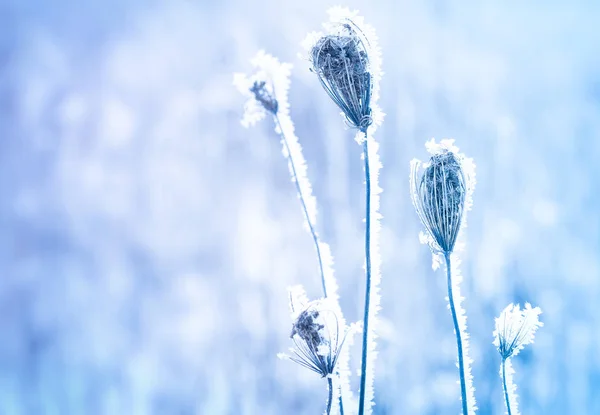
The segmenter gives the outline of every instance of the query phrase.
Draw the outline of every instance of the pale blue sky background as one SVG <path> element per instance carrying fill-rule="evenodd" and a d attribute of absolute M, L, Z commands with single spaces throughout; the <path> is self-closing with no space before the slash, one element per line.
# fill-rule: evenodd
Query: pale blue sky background
<path fill-rule="evenodd" d="M 260 48 L 294 64 L 289 102 L 320 208 L 320 234 L 332 245 L 344 311 L 349 320 L 359 320 L 363 303 L 362 244 L 363 195 L 360 149 L 306 63 L 296 57 L 305 34 L 320 27 L 330 4 L 315 0 L 291 1 L 45 1 L 0 0 L 0 415 L 317 414 L 324 410 L 325 386 L 318 377 L 274 356 L 289 347 L 286 286 L 302 282 L 313 297 L 319 294 L 316 258 L 270 120 L 246 131 L 239 124 L 244 100 L 231 85 L 233 71 L 250 71 L 249 60 Z M 475 159 L 478 178 L 463 264 L 476 390 L 481 415 L 503 413 L 498 356 L 492 345 L 493 318 L 512 300 L 541 306 L 545 327 L 514 363 L 523 414 L 600 414 L 600 166 L 600 30 L 600 3 L 589 1 L 377 1 L 344 3 L 359 10 L 379 33 L 383 54 L 381 105 L 388 115 L 377 136 L 381 143 L 383 232 L 382 329 L 376 382 L 377 414 L 427 415 L 459 413 L 454 339 L 446 306 L 443 273 L 431 271 L 429 250 L 418 243 L 419 224 L 408 194 L 409 159 L 426 157 L 423 143 L 430 138 L 453 137 L 464 152 Z"/>

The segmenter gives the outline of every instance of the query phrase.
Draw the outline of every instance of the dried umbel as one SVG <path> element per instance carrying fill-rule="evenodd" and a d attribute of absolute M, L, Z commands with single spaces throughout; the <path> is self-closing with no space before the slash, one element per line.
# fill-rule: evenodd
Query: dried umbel
<path fill-rule="evenodd" d="M 290 288 L 290 307 L 292 311 L 293 322 L 291 336 L 294 346 L 290 349 L 291 355 L 280 354 L 279 358 L 286 358 L 325 377 L 333 374 L 341 351 L 348 335 L 356 329 L 353 325 L 349 328 L 340 326 L 340 319 L 335 311 L 335 306 L 327 299 L 308 301 L 303 289 L 298 286 Z"/>
<path fill-rule="evenodd" d="M 371 102 L 373 90 L 373 77 L 370 65 L 368 51 L 368 43 L 359 27 L 351 19 L 346 19 L 332 29 L 332 33 L 320 37 L 312 47 L 309 55 L 312 65 L 312 71 L 317 74 L 322 85 L 328 94 L 343 112 L 349 124 L 363 132 L 373 123 Z"/>
<path fill-rule="evenodd" d="M 453 145 L 453 140 L 444 140 L 439 145 L 432 141 L 427 144 L 432 154 L 428 163 L 424 165 L 424 173 L 419 177 L 417 170 L 421 162 L 414 160 L 411 164 L 411 195 L 416 211 L 428 234 L 427 238 L 433 251 L 448 254 L 453 252 L 463 220 L 465 212 L 470 204 L 470 194 L 474 185 L 470 172 L 466 172 L 465 159 Z"/>
<path fill-rule="evenodd" d="M 516 356 L 525 345 L 533 343 L 535 334 L 538 329 L 544 325 L 539 321 L 539 317 L 542 312 L 538 306 L 534 308 L 527 302 L 522 310 L 519 305 L 509 304 L 495 320 L 494 343 L 501 357 L 500 376 L 502 380 L 505 404 L 508 415 L 520 415 L 518 404 L 517 386 L 513 381 L 514 370 L 511 363 L 512 357 Z"/>
<path fill-rule="evenodd" d="M 517 355 L 524 346 L 533 342 L 535 333 L 539 327 L 543 326 L 543 323 L 538 320 L 542 310 L 538 307 L 532 308 L 533 307 L 527 302 L 522 311 L 519 305 L 509 304 L 495 321 L 494 342 L 503 360 Z"/>

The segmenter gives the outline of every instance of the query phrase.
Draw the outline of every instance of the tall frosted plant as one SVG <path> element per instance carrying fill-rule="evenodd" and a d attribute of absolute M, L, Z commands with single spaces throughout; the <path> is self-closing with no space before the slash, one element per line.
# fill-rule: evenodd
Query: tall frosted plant
<path fill-rule="evenodd" d="M 290 309 L 293 323 L 290 337 L 294 345 L 289 349 L 290 355 L 281 353 L 277 356 L 283 359 L 288 359 L 318 374 L 323 378 L 327 379 L 328 389 L 328 395 L 325 414 L 337 413 L 344 414 L 343 401 L 340 396 L 337 400 L 340 405 L 336 408 L 332 403 L 336 400 L 335 393 L 336 389 L 333 384 L 333 379 L 340 376 L 333 376 L 338 372 L 337 365 L 348 339 L 351 341 L 353 333 L 358 330 L 357 323 L 353 324 L 349 327 L 341 326 L 343 319 L 339 312 L 339 308 L 333 300 L 329 298 L 309 301 L 302 286 L 289 287 Z"/>
<path fill-rule="evenodd" d="M 357 130 L 356 141 L 362 146 L 366 188 L 366 203 L 365 256 L 366 287 L 363 329 L 360 389 L 358 414 L 371 413 L 374 394 L 374 366 L 377 353 L 376 348 L 375 320 L 380 307 L 380 275 L 379 234 L 380 227 L 379 196 L 382 190 L 378 184 L 378 176 L 381 165 L 378 154 L 378 144 L 372 135 L 384 117 L 378 106 L 381 57 L 375 32 L 358 13 L 344 8 L 335 7 L 329 10 L 329 22 L 324 24 L 325 33 L 310 33 L 304 43 L 314 72 L 328 95 L 340 109 L 348 125 Z"/>
<path fill-rule="evenodd" d="M 466 226 L 466 212 L 471 209 L 473 192 L 475 184 L 475 169 L 472 160 L 459 153 L 458 148 L 453 144 L 454 140 L 442 140 L 439 144 L 432 140 L 426 143 L 426 147 L 431 156 L 429 161 L 425 164 L 415 159 L 411 161 L 410 187 L 413 204 L 426 231 L 420 235 L 421 242 L 428 244 L 433 254 L 433 267 L 435 271 L 443 261 L 446 269 L 448 298 L 457 345 L 458 364 L 461 392 L 462 415 L 474 414 L 477 410 L 470 366 L 472 362 L 469 356 L 469 336 L 466 323 L 466 314 L 461 305 L 463 298 L 460 293 L 460 283 L 462 279 L 459 269 L 460 260 L 456 253 L 458 246 L 457 241 L 461 232 Z M 425 171 L 420 172 L 421 166 Z"/>
<path fill-rule="evenodd" d="M 539 316 L 542 312 L 539 307 L 532 308 L 528 302 L 522 311 L 518 305 L 509 304 L 495 320 L 494 343 L 501 357 L 500 372 L 500 376 L 502 381 L 506 411 L 507 415 L 519 415 L 516 389 L 516 385 L 512 378 L 514 371 L 512 367 L 511 358 L 517 355 L 523 348 L 527 344 L 533 343 L 535 333 L 539 327 L 544 326 L 539 320 Z"/>
<path fill-rule="evenodd" d="M 312 193 L 312 187 L 308 179 L 306 163 L 289 113 L 288 92 L 290 83 L 289 79 L 292 65 L 288 63 L 280 63 L 278 59 L 260 50 L 251 62 L 256 71 L 250 76 L 240 73 L 234 74 L 234 84 L 242 94 L 248 97 L 241 125 L 248 127 L 263 119 L 267 115 L 271 115 L 274 120 L 276 133 L 280 136 L 284 156 L 287 160 L 291 178 L 295 185 L 304 216 L 306 227 L 312 236 L 317 256 L 323 294 L 328 316 L 334 316 L 335 325 L 329 317 L 327 328 L 333 331 L 334 327 L 337 333 L 348 333 L 348 329 L 339 304 L 338 287 L 333 270 L 333 260 L 329 245 L 321 240 L 316 230 L 317 202 Z M 316 371 L 313 362 L 319 362 L 323 356 L 317 354 L 307 361 L 297 356 L 305 356 L 306 351 L 318 353 L 317 343 L 305 343 L 306 347 L 302 347 L 295 341 L 296 346 L 293 361 L 309 367 L 328 379 L 329 399 L 328 407 L 331 408 L 331 399 L 337 400 L 340 413 L 343 413 L 343 402 L 354 400 L 349 385 L 349 357 L 348 348 L 338 347 L 331 347 L 327 353 L 334 357 L 327 367 L 317 364 Z M 294 324 L 301 313 L 301 305 L 314 308 L 315 304 L 298 300 L 295 306 L 291 305 Z M 331 346 L 341 338 L 336 334 L 333 342 L 330 335 L 326 336 Z M 302 336 L 298 337 L 299 330 L 294 329 L 291 338 L 302 340 Z M 304 298 L 295 288 L 291 297 Z M 348 344 L 353 339 L 349 335 Z M 333 385 L 334 380 L 338 385 Z"/>

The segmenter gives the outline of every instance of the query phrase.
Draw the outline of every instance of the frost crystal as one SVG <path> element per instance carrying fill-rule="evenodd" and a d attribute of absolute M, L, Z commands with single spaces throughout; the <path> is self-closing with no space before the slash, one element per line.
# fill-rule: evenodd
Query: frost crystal
<path fill-rule="evenodd" d="M 543 323 L 539 321 L 539 316 L 542 312 L 539 307 L 532 308 L 530 304 L 526 303 L 522 311 L 518 305 L 509 304 L 495 320 L 494 343 L 503 359 L 515 356 L 522 350 L 524 346 L 533 342 L 535 333 L 539 327 L 543 327 Z"/>

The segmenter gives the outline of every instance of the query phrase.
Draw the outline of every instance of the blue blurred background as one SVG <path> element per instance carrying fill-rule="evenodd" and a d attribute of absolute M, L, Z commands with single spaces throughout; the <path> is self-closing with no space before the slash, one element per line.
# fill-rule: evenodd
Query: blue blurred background
<path fill-rule="evenodd" d="M 294 65 L 290 98 L 292 115 L 309 165 L 309 175 L 319 201 L 320 233 L 332 246 L 345 317 L 358 321 L 363 304 L 363 189 L 359 147 L 305 62 L 296 57 L 306 32 L 319 29 L 330 4 L 319 1 L 241 0 L 135 0 L 55 1 L 0 0 L 0 415 L 315 414 L 323 412 L 326 386 L 317 376 L 275 356 L 290 345 L 286 286 L 302 282 L 314 298 L 320 291 L 316 260 L 271 120 L 245 131 L 239 123 L 245 100 L 231 85 L 233 71 L 251 72 L 249 60 L 260 47 Z M 459 412 L 454 336 L 446 307 L 443 271 L 432 272 L 429 250 L 418 243 L 419 224 L 408 194 L 409 159 L 427 157 L 423 145 L 428 138 L 454 137 L 462 151 L 476 160 L 478 178 L 463 257 L 464 285 L 480 414 L 504 414 L 498 356 L 492 344 L 493 319 L 508 303 L 529 301 L 543 309 L 543 326 L 536 339 L 514 362 L 523 414 L 600 414 L 600 177 L 600 30 L 600 2 L 514 1 L 373 0 L 349 1 L 378 31 L 384 59 L 381 104 L 388 117 L 378 132 L 382 161 L 382 324 L 376 382 L 377 414 L 453 414 Z M 355 373 L 359 350 L 353 347 Z"/>

